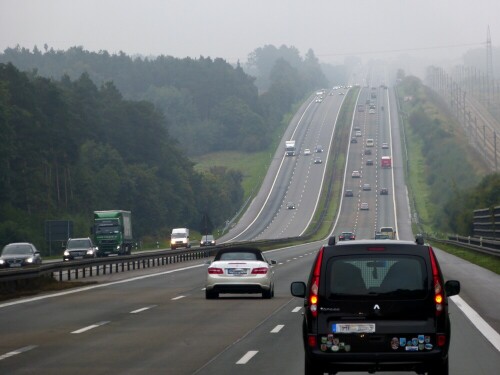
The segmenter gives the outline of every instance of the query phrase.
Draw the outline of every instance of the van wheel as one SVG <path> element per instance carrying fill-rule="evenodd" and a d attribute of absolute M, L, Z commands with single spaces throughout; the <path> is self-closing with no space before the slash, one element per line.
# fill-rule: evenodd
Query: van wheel
<path fill-rule="evenodd" d="M 272 285 L 270 289 L 262 292 L 262 298 L 265 299 L 271 299 L 274 295 L 274 286 Z"/>
<path fill-rule="evenodd" d="M 433 366 L 428 372 L 427 374 L 430 375 L 449 375 L 449 364 L 448 357 L 446 360 Z"/>
<path fill-rule="evenodd" d="M 315 364 L 311 363 L 306 354 L 305 359 L 305 375 L 323 375 L 324 373 L 325 372 L 321 369 Z"/>

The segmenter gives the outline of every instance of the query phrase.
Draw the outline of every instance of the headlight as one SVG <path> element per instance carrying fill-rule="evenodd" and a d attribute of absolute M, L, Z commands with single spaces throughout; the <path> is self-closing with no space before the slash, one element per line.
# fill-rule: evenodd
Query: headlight
<path fill-rule="evenodd" d="M 93 255 L 94 254 L 94 250 L 92 249 L 88 249 L 86 254 L 89 255 Z"/>
<path fill-rule="evenodd" d="M 29 257 L 31 258 L 27 258 L 26 261 L 28 263 L 33 263 L 34 259 L 33 257 Z"/>
<path fill-rule="evenodd" d="M 65 250 L 63 254 L 65 256 L 69 256 L 70 254 L 68 250 Z"/>
<path fill-rule="evenodd" d="M 117 248 L 118 251 L 120 249 L 120 245 L 117 245 L 116 249 Z"/>
<path fill-rule="evenodd" d="M 6 264 L 4 263 L 6 262 L 2 259 L 0 259 L 0 265 Z"/>

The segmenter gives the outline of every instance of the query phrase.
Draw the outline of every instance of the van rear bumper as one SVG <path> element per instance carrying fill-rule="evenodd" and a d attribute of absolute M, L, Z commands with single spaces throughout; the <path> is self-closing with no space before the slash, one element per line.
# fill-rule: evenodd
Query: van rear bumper
<path fill-rule="evenodd" d="M 419 373 L 427 371 L 429 368 L 441 363 L 446 360 L 447 356 L 441 348 L 426 352 L 374 353 L 326 353 L 318 351 L 310 352 L 306 351 L 306 356 L 308 356 L 309 362 L 313 363 L 320 368 L 325 369 L 325 372 L 350 371 L 370 372 L 377 371 L 415 371 Z"/>

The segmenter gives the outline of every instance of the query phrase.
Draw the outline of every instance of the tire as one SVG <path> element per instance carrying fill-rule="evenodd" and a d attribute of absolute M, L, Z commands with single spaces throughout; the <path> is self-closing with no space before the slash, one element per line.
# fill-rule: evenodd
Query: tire
<path fill-rule="evenodd" d="M 219 297 L 219 293 L 213 291 L 205 290 L 205 295 L 206 299 L 217 299 Z"/>
<path fill-rule="evenodd" d="M 305 357 L 305 370 L 304 374 L 307 375 L 322 375 L 324 374 L 324 370 L 320 369 L 317 365 L 309 361 L 307 355 Z"/>
<path fill-rule="evenodd" d="M 443 362 L 435 364 L 427 373 L 429 375 L 449 375 L 449 361 L 447 357 Z"/>
<path fill-rule="evenodd" d="M 274 286 L 270 286 L 272 287 L 268 290 L 264 290 L 262 293 L 262 298 L 265 299 L 271 299 L 274 295 Z"/>

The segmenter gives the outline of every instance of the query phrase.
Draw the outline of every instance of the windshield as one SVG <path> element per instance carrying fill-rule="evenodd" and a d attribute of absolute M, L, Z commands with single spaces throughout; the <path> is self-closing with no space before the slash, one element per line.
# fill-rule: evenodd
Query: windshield
<path fill-rule="evenodd" d="M 104 234 L 119 233 L 120 231 L 120 226 L 118 225 L 101 224 L 97 224 L 96 227 L 96 234 Z"/>
<path fill-rule="evenodd" d="M 171 237 L 174 238 L 186 238 L 187 236 L 187 234 L 185 233 L 172 233 Z"/>
<path fill-rule="evenodd" d="M 427 293 L 427 278 L 426 268 L 422 258 L 414 256 L 386 255 L 381 256 L 376 254 L 368 256 L 334 257 L 328 262 L 327 271 L 327 280 L 326 284 L 329 289 L 328 294 L 332 298 L 355 297 L 377 297 L 382 296 L 388 298 L 406 296 L 414 298 L 424 298 Z"/>
<path fill-rule="evenodd" d="M 90 242 L 88 239 L 83 239 L 79 240 L 75 239 L 76 240 L 69 240 L 67 244 L 67 249 L 83 248 L 87 248 L 91 247 Z"/>
<path fill-rule="evenodd" d="M 240 252 L 226 252 L 219 255 L 221 256 L 216 256 L 216 260 L 228 261 L 234 260 L 257 261 L 263 261 L 262 257 L 259 253 L 255 252 L 244 252 L 238 251 Z"/>
<path fill-rule="evenodd" d="M 32 248 L 28 245 L 18 244 L 20 245 L 9 245 L 5 246 L 2 252 L 2 255 L 25 255 L 32 254 Z"/>

